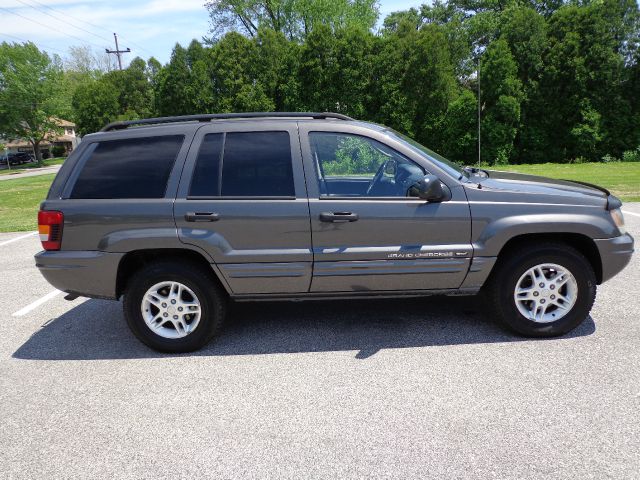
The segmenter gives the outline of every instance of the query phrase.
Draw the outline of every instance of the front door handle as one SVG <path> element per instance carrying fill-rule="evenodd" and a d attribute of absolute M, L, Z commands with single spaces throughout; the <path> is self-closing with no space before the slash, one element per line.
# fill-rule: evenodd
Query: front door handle
<path fill-rule="evenodd" d="M 220 220 L 220 215 L 218 213 L 210 212 L 189 212 L 185 214 L 185 220 L 189 222 L 212 222 Z"/>
<path fill-rule="evenodd" d="M 340 223 L 353 222 L 357 221 L 359 217 L 358 214 L 350 212 L 324 212 L 319 214 L 320 221 L 325 222 Z"/>

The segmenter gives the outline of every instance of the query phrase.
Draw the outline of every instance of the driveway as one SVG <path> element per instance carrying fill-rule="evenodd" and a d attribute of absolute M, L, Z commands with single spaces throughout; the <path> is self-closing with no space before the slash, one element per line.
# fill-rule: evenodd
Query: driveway
<path fill-rule="evenodd" d="M 573 333 L 558 339 L 533 340 L 516 337 L 495 326 L 474 298 L 238 304 L 231 307 L 231 322 L 219 340 L 196 354 L 162 355 L 143 347 L 127 330 L 120 302 L 78 299 L 67 303 L 34 269 L 32 256 L 40 247 L 36 235 L 0 234 L 0 265 L 3 276 L 0 298 L 0 401 L 3 411 L 0 432 L 0 478 L 278 478 L 307 479 L 312 478 L 637 479 L 640 471 L 640 256 L 636 254 L 624 273 L 600 287 L 591 317 Z M 640 204 L 626 204 L 628 230 L 640 239 Z"/>

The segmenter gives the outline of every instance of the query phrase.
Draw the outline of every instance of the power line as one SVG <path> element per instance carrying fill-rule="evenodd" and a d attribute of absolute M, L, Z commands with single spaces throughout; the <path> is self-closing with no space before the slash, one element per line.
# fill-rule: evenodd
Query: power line
<path fill-rule="evenodd" d="M 79 37 L 74 36 L 59 29 L 57 29 L 51 26 L 35 20 L 3 7 L 0 7 L 0 10 L 2 10 L 30 21 L 51 30 L 53 30 L 63 34 L 64 35 L 74 39 L 78 40 L 83 43 L 87 43 L 95 47 L 100 48 L 105 48 L 93 43 Z"/>
<path fill-rule="evenodd" d="M 36 0 L 30 0 L 36 3 L 47 9 L 58 12 L 64 15 L 95 28 L 111 33 L 109 30 L 104 27 L 94 24 L 85 20 L 80 19 L 67 13 L 55 8 L 48 5 L 43 4 Z"/>
<path fill-rule="evenodd" d="M 111 34 L 112 32 L 104 27 L 97 25 L 69 14 L 53 7 L 43 4 L 37 0 L 29 0 L 49 10 L 63 14 L 66 17 L 71 18 L 77 21 L 90 26 L 97 29 L 107 32 Z M 136 43 L 126 38 L 121 35 L 120 38 L 124 40 L 143 51 L 152 56 L 154 56 L 154 54 L 148 50 Z"/>
<path fill-rule="evenodd" d="M 22 0 L 16 0 L 26 6 L 32 8 L 37 11 L 59 21 L 62 21 L 74 28 L 75 28 L 91 35 L 104 41 L 110 41 L 105 38 L 90 31 L 78 26 L 73 23 L 68 21 L 68 20 L 52 14 L 40 9 L 35 6 L 28 3 Z"/>

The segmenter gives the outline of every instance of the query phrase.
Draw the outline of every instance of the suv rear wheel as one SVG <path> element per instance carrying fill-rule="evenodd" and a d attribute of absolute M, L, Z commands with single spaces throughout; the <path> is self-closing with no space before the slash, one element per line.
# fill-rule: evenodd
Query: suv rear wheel
<path fill-rule="evenodd" d="M 206 345 L 220 330 L 223 324 L 225 312 L 225 298 L 209 272 L 196 264 L 173 261 L 155 262 L 140 269 L 130 278 L 124 299 L 124 312 L 128 325 L 136 337 L 151 348 L 162 352 L 177 353 L 194 351 Z"/>
<path fill-rule="evenodd" d="M 593 268 L 587 259 L 578 251 L 566 245 L 550 243 L 513 252 L 498 265 L 487 287 L 487 296 L 491 309 L 499 320 L 510 329 L 525 336 L 542 337 L 549 337 L 562 335 L 574 329 L 587 318 L 595 299 L 596 291 L 596 278 Z"/>

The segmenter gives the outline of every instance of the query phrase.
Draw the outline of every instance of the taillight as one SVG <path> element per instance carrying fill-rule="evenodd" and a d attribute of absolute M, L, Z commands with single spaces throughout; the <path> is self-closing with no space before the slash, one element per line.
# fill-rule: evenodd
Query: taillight
<path fill-rule="evenodd" d="M 45 250 L 59 250 L 61 246 L 64 217 L 63 213 L 59 211 L 38 211 L 38 230 L 40 239 Z"/>

